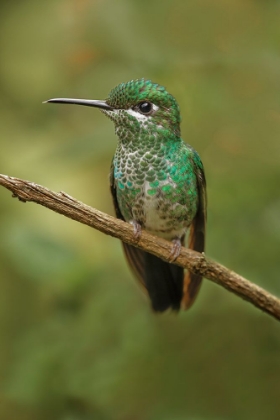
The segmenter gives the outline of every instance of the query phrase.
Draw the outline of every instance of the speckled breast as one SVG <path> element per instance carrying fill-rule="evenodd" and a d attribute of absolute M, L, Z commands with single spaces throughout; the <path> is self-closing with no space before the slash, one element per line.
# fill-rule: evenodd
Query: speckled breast
<path fill-rule="evenodd" d="M 190 150 L 183 144 L 177 152 L 170 156 L 165 146 L 156 155 L 148 151 L 141 150 L 127 151 L 120 145 L 116 152 L 114 159 L 114 174 L 118 203 L 124 219 L 129 222 L 136 221 L 145 229 L 157 235 L 170 239 L 182 237 L 195 216 L 198 204 L 197 182 Z"/>

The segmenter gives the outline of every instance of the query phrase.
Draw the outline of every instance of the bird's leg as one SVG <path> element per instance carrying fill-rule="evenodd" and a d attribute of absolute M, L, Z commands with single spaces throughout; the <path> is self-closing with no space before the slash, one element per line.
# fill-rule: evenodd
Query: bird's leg
<path fill-rule="evenodd" d="M 174 262 L 176 260 L 180 253 L 181 249 L 181 242 L 180 238 L 176 238 L 172 240 L 172 244 L 173 244 L 171 253 L 170 254 L 169 259 L 170 263 Z"/>
<path fill-rule="evenodd" d="M 137 221 L 133 220 L 130 223 L 133 225 L 134 235 L 136 241 L 138 241 L 140 239 L 142 230 L 141 226 Z"/>

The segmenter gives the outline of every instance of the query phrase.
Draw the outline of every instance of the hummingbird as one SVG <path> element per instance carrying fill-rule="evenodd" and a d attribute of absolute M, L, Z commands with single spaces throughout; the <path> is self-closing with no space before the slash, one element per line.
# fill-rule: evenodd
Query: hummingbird
<path fill-rule="evenodd" d="M 200 275 L 189 272 L 174 264 L 187 237 L 189 248 L 202 253 L 205 247 L 206 201 L 206 183 L 203 165 L 197 152 L 181 138 L 180 127 L 181 120 L 179 107 L 174 97 L 162 86 L 149 80 L 142 78 L 120 84 L 111 90 L 106 100 L 58 98 L 48 100 L 47 103 L 73 104 L 99 108 L 113 122 L 118 141 L 110 172 L 110 188 L 117 218 L 133 224 L 135 237 L 139 238 L 143 229 L 159 237 L 172 241 L 172 250 L 169 263 L 136 247 L 123 243 L 124 252 L 130 267 L 149 296 L 153 310 L 157 312 L 162 312 L 170 308 L 175 311 L 189 308 L 195 299 L 203 279 Z"/>

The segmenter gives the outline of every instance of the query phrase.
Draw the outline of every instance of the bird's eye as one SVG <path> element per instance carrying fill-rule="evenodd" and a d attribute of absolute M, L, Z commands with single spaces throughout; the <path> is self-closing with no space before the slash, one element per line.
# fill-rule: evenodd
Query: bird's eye
<path fill-rule="evenodd" d="M 139 111 L 143 114 L 147 115 L 150 114 L 153 109 L 152 103 L 148 102 L 140 102 L 137 107 L 138 107 Z"/>

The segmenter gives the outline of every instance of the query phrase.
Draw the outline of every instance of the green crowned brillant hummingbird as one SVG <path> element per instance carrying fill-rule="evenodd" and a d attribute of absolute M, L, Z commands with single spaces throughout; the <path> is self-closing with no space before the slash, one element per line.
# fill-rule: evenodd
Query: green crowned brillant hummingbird
<path fill-rule="evenodd" d="M 203 165 L 197 152 L 182 140 L 180 132 L 180 111 L 175 99 L 164 87 L 145 79 L 138 79 L 125 83 L 121 83 L 110 92 L 107 100 L 93 100 L 60 98 L 47 100 L 52 103 L 75 104 L 98 108 L 113 121 L 118 139 L 118 145 L 112 162 L 110 174 L 110 185 L 116 216 L 132 224 L 136 237 L 140 237 L 142 228 L 155 235 L 173 242 L 173 250 L 168 263 L 155 256 L 123 242 L 124 251 L 129 265 L 150 297 L 153 310 L 161 312 L 169 308 L 174 310 L 185 309 L 191 306 L 199 290 L 202 279 L 200 275 L 188 272 L 184 273 L 184 269 L 172 263 L 180 253 L 181 246 L 185 244 L 185 238 L 188 234 L 188 247 L 199 252 L 204 252 L 205 240 L 206 208 L 206 185 Z"/>

